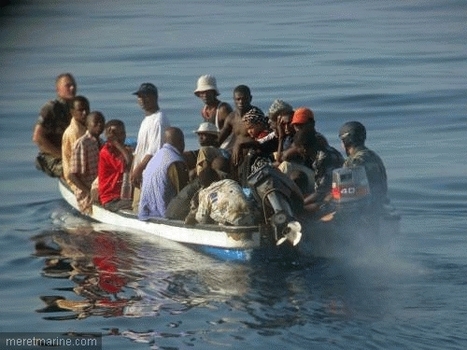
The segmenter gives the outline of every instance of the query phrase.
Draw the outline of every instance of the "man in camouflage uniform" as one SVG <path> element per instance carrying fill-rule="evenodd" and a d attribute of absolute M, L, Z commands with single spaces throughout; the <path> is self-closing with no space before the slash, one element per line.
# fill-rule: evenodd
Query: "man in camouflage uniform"
<path fill-rule="evenodd" d="M 379 208 L 384 204 L 389 202 L 387 195 L 388 186 L 387 185 L 387 176 L 385 167 L 382 160 L 376 153 L 365 146 L 366 134 L 366 129 L 360 122 L 352 121 L 344 124 L 339 131 L 339 137 L 348 157 L 344 163 L 344 167 L 364 166 L 369 184 L 372 204 L 377 205 L 373 208 Z"/>
<path fill-rule="evenodd" d="M 62 176 L 62 163 L 61 159 L 62 153 L 61 147 L 62 143 L 62 137 L 65 130 L 69 125 L 71 120 L 70 109 L 70 105 L 76 94 L 76 82 L 73 76 L 69 73 L 62 73 L 56 79 L 56 86 L 57 98 L 46 103 L 41 109 L 38 120 L 35 126 L 32 139 L 39 149 L 39 153 L 36 159 L 36 167 L 50 176 L 54 177 L 58 177 Z"/>

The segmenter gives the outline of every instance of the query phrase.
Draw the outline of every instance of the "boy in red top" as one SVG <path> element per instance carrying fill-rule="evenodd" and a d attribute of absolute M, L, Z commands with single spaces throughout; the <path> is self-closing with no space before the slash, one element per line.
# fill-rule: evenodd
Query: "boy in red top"
<path fill-rule="evenodd" d="M 132 161 L 132 150 L 124 144 L 126 133 L 124 123 L 120 120 L 114 119 L 106 123 L 105 128 L 105 135 L 107 139 L 99 154 L 98 173 L 99 182 L 98 183 L 98 189 L 99 199 L 102 205 L 107 209 L 113 211 L 117 211 L 121 209 L 131 209 L 132 205 L 131 199 L 121 199 L 121 192 L 124 173 L 128 173 L 131 167 Z"/>

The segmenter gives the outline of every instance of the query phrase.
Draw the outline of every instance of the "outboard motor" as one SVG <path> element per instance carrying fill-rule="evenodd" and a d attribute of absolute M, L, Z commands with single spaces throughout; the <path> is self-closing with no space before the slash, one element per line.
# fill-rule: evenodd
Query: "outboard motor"
<path fill-rule="evenodd" d="M 300 190 L 296 184 L 286 175 L 277 169 L 267 160 L 259 157 L 252 166 L 252 173 L 247 177 L 247 182 L 256 200 L 261 206 L 266 223 L 269 223 L 274 230 L 274 240 L 277 246 L 283 243 L 287 240 L 293 245 L 298 244 L 301 238 L 301 225 L 295 218 L 293 212 L 302 210 L 303 206 L 303 198 Z"/>
<path fill-rule="evenodd" d="M 334 169 L 332 175 L 332 200 L 336 210 L 341 213 L 355 213 L 367 209 L 370 202 L 370 189 L 364 166 L 355 166 L 357 167 L 342 168 Z"/>

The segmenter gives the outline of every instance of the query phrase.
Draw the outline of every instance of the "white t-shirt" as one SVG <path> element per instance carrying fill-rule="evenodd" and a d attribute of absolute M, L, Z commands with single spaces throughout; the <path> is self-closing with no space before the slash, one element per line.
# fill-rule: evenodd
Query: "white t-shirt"
<path fill-rule="evenodd" d="M 137 144 L 134 155 L 133 167 L 138 165 L 146 155 L 154 155 L 162 146 L 164 142 L 164 132 L 170 125 L 169 121 L 162 111 L 159 110 L 153 114 L 145 117 L 141 123 L 137 138 Z"/>

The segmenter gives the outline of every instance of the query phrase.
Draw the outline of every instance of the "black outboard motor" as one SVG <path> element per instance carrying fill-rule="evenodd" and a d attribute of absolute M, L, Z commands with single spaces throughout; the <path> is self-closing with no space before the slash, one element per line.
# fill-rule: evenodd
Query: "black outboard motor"
<path fill-rule="evenodd" d="M 277 246 L 288 240 L 295 246 L 301 240 L 301 224 L 295 219 L 294 212 L 300 212 L 303 208 L 303 197 L 301 192 L 297 185 L 286 175 L 274 167 L 267 159 L 261 158 L 257 158 L 252 167 L 252 173 L 248 176 L 247 181 L 249 187 L 252 191 L 254 197 L 261 207 L 263 211 L 265 222 L 271 225 L 274 230 L 274 240 Z"/>

